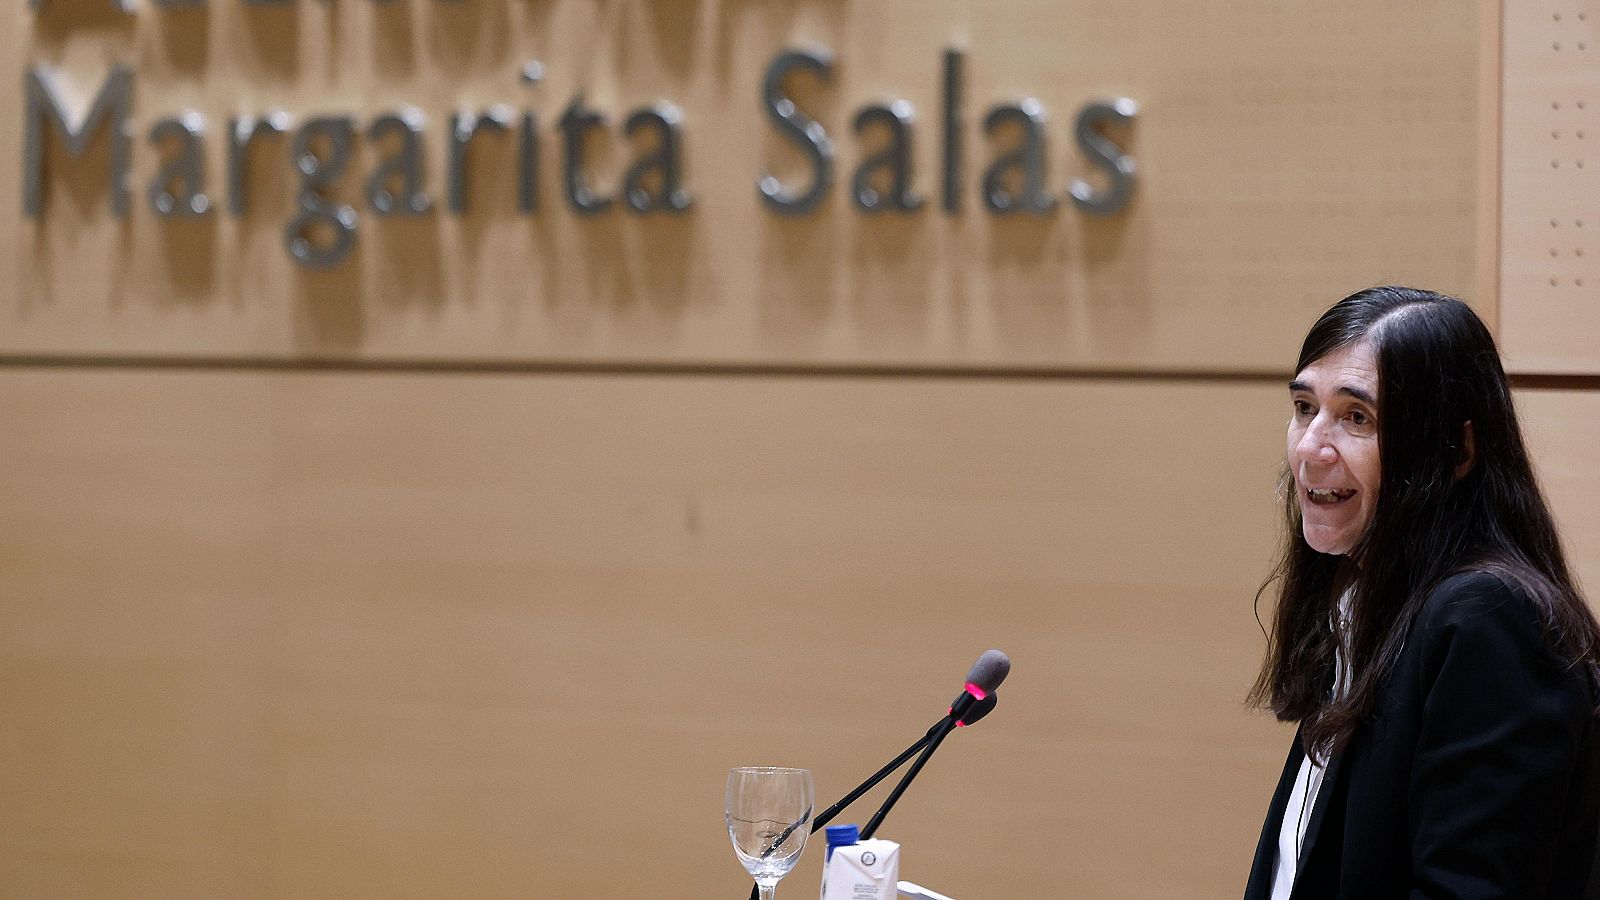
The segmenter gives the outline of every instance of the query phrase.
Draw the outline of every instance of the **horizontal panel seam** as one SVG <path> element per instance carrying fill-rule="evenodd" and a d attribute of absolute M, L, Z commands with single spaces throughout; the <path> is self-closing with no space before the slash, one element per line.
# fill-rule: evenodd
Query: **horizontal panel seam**
<path fill-rule="evenodd" d="M 395 358 L 389 359 L 353 359 L 349 358 L 149 355 L 117 356 L 52 354 L 28 355 L 0 355 L 1 368 L 257 371 L 295 373 L 349 372 L 439 374 L 526 374 L 646 376 L 705 376 L 1063 380 L 1220 381 L 1280 383 L 1289 380 L 1288 372 L 1233 370 L 1100 368 L 1045 366 L 921 365 L 790 363 L 606 362 L 595 361 Z"/>

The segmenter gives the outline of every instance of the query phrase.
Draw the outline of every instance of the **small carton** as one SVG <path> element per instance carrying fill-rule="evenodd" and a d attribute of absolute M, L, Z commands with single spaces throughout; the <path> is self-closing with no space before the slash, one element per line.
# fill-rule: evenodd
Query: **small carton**
<path fill-rule="evenodd" d="M 896 900 L 900 846 L 896 842 L 879 839 L 872 839 L 833 848 L 825 866 L 822 893 L 823 900 Z"/>

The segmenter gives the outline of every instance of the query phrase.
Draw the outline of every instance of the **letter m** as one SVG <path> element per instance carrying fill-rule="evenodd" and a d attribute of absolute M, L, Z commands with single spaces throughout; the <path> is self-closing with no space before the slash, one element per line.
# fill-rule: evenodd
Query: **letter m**
<path fill-rule="evenodd" d="M 71 157 L 78 158 L 85 154 L 96 131 L 104 127 L 110 130 L 109 180 L 111 209 L 116 217 L 125 217 L 130 209 L 128 183 L 131 141 L 128 122 L 132 96 L 133 72 L 127 66 L 113 66 L 83 115 L 75 116 L 68 111 L 58 74 L 44 65 L 35 65 L 25 75 L 26 118 L 23 163 L 23 210 L 25 215 L 36 218 L 41 212 L 44 175 L 45 137 L 44 127 L 46 120 L 53 126 Z"/>

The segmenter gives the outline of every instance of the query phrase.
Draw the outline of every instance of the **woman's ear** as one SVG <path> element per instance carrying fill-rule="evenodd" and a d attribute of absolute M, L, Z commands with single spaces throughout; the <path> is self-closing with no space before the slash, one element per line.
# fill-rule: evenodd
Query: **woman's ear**
<path fill-rule="evenodd" d="M 1463 423 L 1463 438 L 1461 448 L 1461 457 L 1454 471 L 1454 478 L 1458 480 L 1466 475 L 1471 469 L 1475 462 L 1476 456 L 1473 422 L 1469 420 Z"/>

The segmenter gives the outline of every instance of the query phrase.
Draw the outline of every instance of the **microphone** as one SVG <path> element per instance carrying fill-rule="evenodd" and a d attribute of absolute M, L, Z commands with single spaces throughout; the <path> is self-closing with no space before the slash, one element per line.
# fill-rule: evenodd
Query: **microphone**
<path fill-rule="evenodd" d="M 809 830 L 812 834 L 822 829 L 846 808 L 919 752 L 940 741 L 953 729 L 975 724 L 994 710 L 998 701 L 997 687 L 1009 675 L 1010 659 L 999 650 L 990 650 L 982 654 L 967 674 L 964 690 L 951 704 L 948 714 L 928 729 L 924 736 L 914 743 L 893 760 L 812 820 Z M 775 850 L 799 826 L 797 822 L 770 844 L 766 855 Z M 898 785 L 888 805 L 892 805 L 909 783 L 909 776 Z M 911 775 L 932 755 L 929 749 L 918 762 Z M 756 900 L 758 888 L 753 886 L 750 894 L 751 900 Z M 888 809 L 882 809 L 874 820 L 879 822 Z M 869 832 L 862 837 L 872 837 Z"/>
<path fill-rule="evenodd" d="M 951 717 L 947 717 L 929 728 L 928 732 L 893 760 L 832 806 L 817 815 L 810 826 L 811 833 L 821 830 L 854 801 L 870 790 L 927 745 L 937 730 L 948 722 Z M 996 706 L 998 699 L 997 692 L 990 692 L 985 699 L 974 704 L 965 717 L 954 722 L 954 727 L 963 727 L 975 724 L 989 714 Z M 770 844 L 763 857 L 774 851 L 798 826 L 797 822 L 778 835 Z"/>
<path fill-rule="evenodd" d="M 964 691 L 952 704 L 950 715 L 930 729 L 924 749 L 860 834 L 862 839 L 870 839 L 913 780 L 950 732 L 961 724 L 963 715 L 983 698 L 992 695 L 1009 674 L 1011 666 L 1009 657 L 1001 651 L 992 649 L 982 654 L 969 672 Z"/>
<path fill-rule="evenodd" d="M 960 719 L 975 704 L 997 689 L 1009 674 L 1011 664 L 1008 656 L 1000 650 L 992 649 L 981 654 L 966 676 L 964 690 L 951 704 L 950 716 Z"/>
<path fill-rule="evenodd" d="M 973 725 L 988 715 L 996 706 L 998 699 L 998 691 L 991 691 L 984 699 L 979 701 L 961 718 L 956 721 L 955 727 L 964 727 Z"/>

